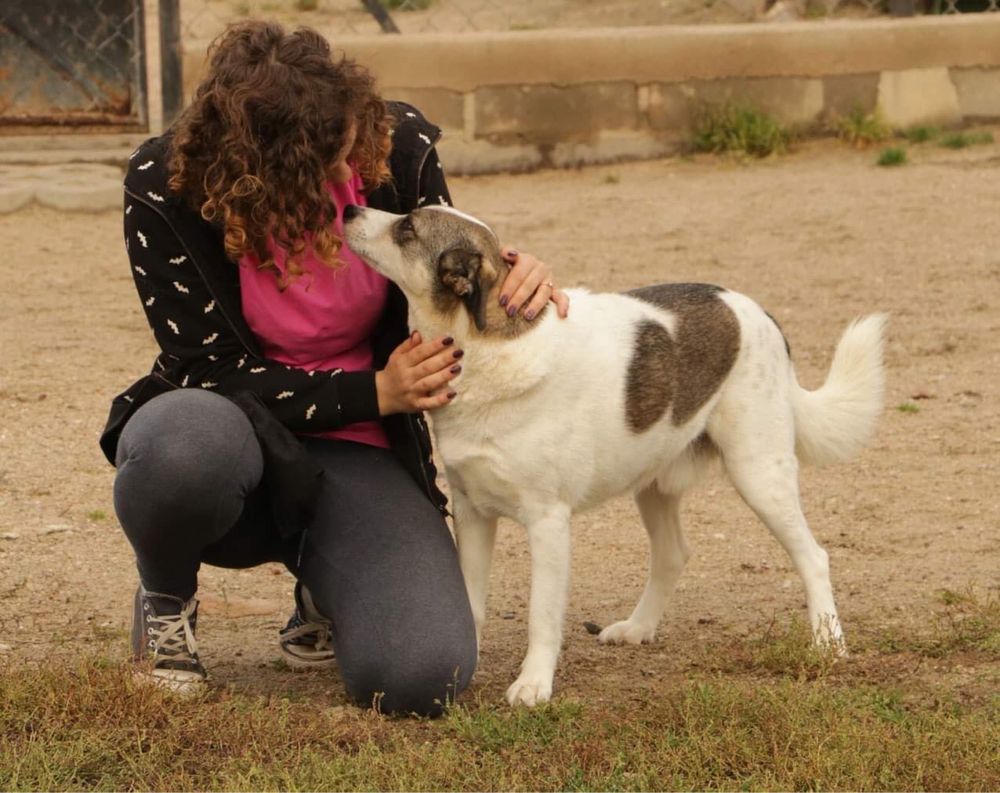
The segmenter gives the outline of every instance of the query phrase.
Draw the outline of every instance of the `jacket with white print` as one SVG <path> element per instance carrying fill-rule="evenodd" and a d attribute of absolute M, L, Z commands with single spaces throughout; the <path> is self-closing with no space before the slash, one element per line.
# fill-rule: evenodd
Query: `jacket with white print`
<path fill-rule="evenodd" d="M 264 358 L 242 314 L 238 267 L 225 254 L 221 228 L 203 220 L 197 210 L 169 191 L 167 163 L 170 133 L 146 141 L 131 157 L 125 181 L 124 233 L 127 252 L 139 297 L 160 350 L 151 373 L 115 399 L 100 445 L 114 465 L 118 437 L 126 421 L 143 402 L 170 388 L 203 388 L 228 396 L 252 394 L 282 426 L 295 433 L 316 433 L 379 417 L 374 371 L 383 367 L 393 349 L 407 337 L 407 304 L 399 289 L 390 283 L 386 309 L 372 337 L 373 369 L 364 371 L 320 370 L 310 372 Z M 389 164 L 393 179 L 367 196 L 368 206 L 404 214 L 426 203 L 450 203 L 449 193 L 434 145 L 441 133 L 414 108 L 399 102 L 388 105 L 395 121 Z M 382 419 L 391 445 L 428 495 L 443 508 L 443 497 L 435 486 L 429 436 L 420 415 L 399 414 Z"/>

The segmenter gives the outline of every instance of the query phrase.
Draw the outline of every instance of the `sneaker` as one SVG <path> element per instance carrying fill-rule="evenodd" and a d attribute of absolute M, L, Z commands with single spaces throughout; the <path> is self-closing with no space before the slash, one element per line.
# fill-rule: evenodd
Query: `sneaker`
<path fill-rule="evenodd" d="M 181 694 L 193 694 L 203 689 L 207 674 L 198 657 L 195 635 L 198 601 L 192 598 L 186 602 L 173 596 L 145 591 L 141 584 L 136 591 L 131 640 L 134 660 L 142 665 L 137 670 L 137 677 L 145 682 L 153 683 Z"/>
<path fill-rule="evenodd" d="M 332 667 L 335 663 L 335 655 L 332 644 L 332 622 L 321 614 L 315 605 L 307 588 L 299 581 L 295 588 L 296 609 L 285 627 L 279 634 L 279 643 L 283 659 L 294 670 L 320 669 Z"/>

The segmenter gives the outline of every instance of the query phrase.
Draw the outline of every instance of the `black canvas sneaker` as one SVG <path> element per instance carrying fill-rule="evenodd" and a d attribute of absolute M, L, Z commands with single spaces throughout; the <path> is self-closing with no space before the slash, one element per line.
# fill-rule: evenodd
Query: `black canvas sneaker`
<path fill-rule="evenodd" d="M 136 590 L 131 640 L 138 679 L 164 687 L 181 694 L 194 694 L 204 688 L 207 674 L 198 657 L 195 635 L 198 601 L 192 597 L 187 603 L 176 597 L 147 591 L 140 585 Z"/>
<path fill-rule="evenodd" d="M 283 659 L 292 669 L 301 670 L 329 668 L 335 664 L 335 654 L 333 649 L 331 632 L 332 622 L 321 614 L 316 607 L 306 587 L 299 582 L 295 586 L 296 609 L 285 627 L 279 634 L 279 642 Z"/>

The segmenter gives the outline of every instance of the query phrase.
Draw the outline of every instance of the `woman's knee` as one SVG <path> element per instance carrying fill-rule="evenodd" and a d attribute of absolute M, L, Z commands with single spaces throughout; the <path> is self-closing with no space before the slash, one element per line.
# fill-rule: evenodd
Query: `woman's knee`
<path fill-rule="evenodd" d="M 224 501 L 231 501 L 236 517 L 239 513 L 239 502 L 259 483 L 263 469 L 263 457 L 249 419 L 235 404 L 218 394 L 192 389 L 181 389 L 158 396 L 139 408 L 126 425 L 119 441 L 115 487 L 115 504 L 121 518 L 137 511 L 152 514 L 162 510 L 170 514 L 175 522 L 184 518 L 197 520 L 209 512 L 215 512 Z"/>
<path fill-rule="evenodd" d="M 361 707 L 374 707 L 384 714 L 430 716 L 439 716 L 468 686 L 476 667 L 477 653 L 474 634 L 470 641 L 459 647 L 439 647 L 436 652 L 426 652 L 417 657 L 410 655 L 388 656 L 368 659 L 354 668 L 341 670 L 349 694 Z"/>

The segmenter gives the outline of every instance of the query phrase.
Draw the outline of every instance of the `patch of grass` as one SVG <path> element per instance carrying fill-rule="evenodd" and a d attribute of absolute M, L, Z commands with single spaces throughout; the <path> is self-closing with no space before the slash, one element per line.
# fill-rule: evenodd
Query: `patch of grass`
<path fill-rule="evenodd" d="M 906 139 L 911 143 L 917 144 L 929 141 L 935 138 L 940 134 L 940 130 L 936 127 L 924 125 L 918 125 L 907 129 L 903 133 Z"/>
<path fill-rule="evenodd" d="M 294 0 L 294 6 L 297 11 L 304 12 L 316 11 L 319 6 L 319 0 Z"/>
<path fill-rule="evenodd" d="M 890 147 L 883 150 L 878 157 L 877 163 L 879 166 L 888 167 L 903 165 L 907 162 L 907 154 L 904 148 L 898 147 Z"/>
<path fill-rule="evenodd" d="M 617 184 L 620 182 L 620 178 L 618 174 L 612 173 L 608 173 L 603 177 L 602 182 L 605 184 Z"/>
<path fill-rule="evenodd" d="M 431 4 L 432 0 L 379 0 L 382 6 L 389 10 L 409 11 L 424 10 L 428 8 Z"/>
<path fill-rule="evenodd" d="M 920 407 L 912 402 L 905 402 L 896 406 L 897 411 L 903 413 L 907 413 L 914 414 L 920 412 Z"/>
<path fill-rule="evenodd" d="M 993 132 L 985 131 L 980 132 L 960 132 L 950 133 L 944 136 L 940 140 L 940 145 L 947 148 L 956 149 L 960 149 L 975 145 L 989 144 L 994 142 Z"/>
<path fill-rule="evenodd" d="M 880 110 L 876 108 L 873 112 L 869 113 L 859 106 L 855 106 L 846 116 L 837 120 L 834 125 L 838 137 L 858 148 L 862 148 L 889 139 L 893 133 L 891 126 L 885 122 Z"/>
<path fill-rule="evenodd" d="M 100 509 L 96 509 L 88 511 L 84 514 L 86 518 L 91 521 L 103 521 L 107 519 L 107 513 Z"/>
<path fill-rule="evenodd" d="M 705 107 L 698 113 L 695 124 L 693 144 L 697 151 L 743 155 L 755 157 L 764 157 L 786 151 L 793 134 L 770 115 L 748 106 L 736 103 L 731 103 L 718 107 Z"/>
<path fill-rule="evenodd" d="M 216 690 L 192 701 L 135 686 L 125 666 L 91 660 L 75 666 L 0 670 L 0 789 L 191 789 L 214 790 L 311 789 L 449 790 L 896 789 L 997 789 L 1000 780 L 998 703 L 966 703 L 942 691 L 930 701 L 909 699 L 898 687 L 819 680 L 763 680 L 738 676 L 701 675 L 666 689 L 661 696 L 616 703 L 579 703 L 562 700 L 532 711 L 479 702 L 455 707 L 439 722 L 390 719 L 351 708 L 329 707 L 317 696 L 295 703 Z"/>
<path fill-rule="evenodd" d="M 772 623 L 760 638 L 751 640 L 747 644 L 748 656 L 746 660 L 748 669 L 784 676 L 793 676 L 801 680 L 810 680 L 824 677 L 830 673 L 838 659 L 834 649 L 817 646 L 813 640 L 811 627 L 796 617 L 787 627 Z"/>
<path fill-rule="evenodd" d="M 939 591 L 938 597 L 946 609 L 935 614 L 932 623 L 932 635 L 919 641 L 918 648 L 921 653 L 933 657 L 939 657 L 958 652 L 979 652 L 986 653 L 1000 661 L 1000 597 L 991 597 L 983 600 L 970 593 L 956 593 L 947 589 Z"/>

